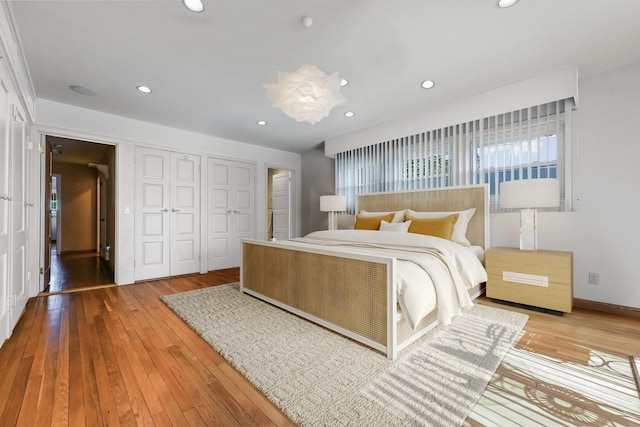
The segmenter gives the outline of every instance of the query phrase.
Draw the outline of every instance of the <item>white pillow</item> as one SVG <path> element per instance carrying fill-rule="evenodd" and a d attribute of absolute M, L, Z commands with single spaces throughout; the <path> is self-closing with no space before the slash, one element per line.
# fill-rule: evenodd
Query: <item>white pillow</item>
<path fill-rule="evenodd" d="M 467 246 L 471 245 L 469 241 L 466 237 L 466 233 L 469 222 L 475 213 L 477 208 L 470 208 L 462 211 L 438 212 L 417 212 L 410 209 L 407 210 L 407 214 L 415 218 L 438 218 L 447 216 L 458 213 L 459 216 L 455 224 L 451 240 L 462 245 Z"/>
<path fill-rule="evenodd" d="M 383 220 L 382 222 L 381 220 L 379 231 L 406 232 L 404 233 L 408 232 L 409 227 L 411 223 L 411 220 L 400 223 L 389 223 Z"/>
<path fill-rule="evenodd" d="M 370 217 L 375 216 L 382 216 L 387 215 L 391 213 L 395 213 L 392 223 L 402 223 L 404 220 L 405 210 L 394 211 L 380 212 L 371 212 L 364 210 L 362 210 L 358 213 L 361 215 Z"/>

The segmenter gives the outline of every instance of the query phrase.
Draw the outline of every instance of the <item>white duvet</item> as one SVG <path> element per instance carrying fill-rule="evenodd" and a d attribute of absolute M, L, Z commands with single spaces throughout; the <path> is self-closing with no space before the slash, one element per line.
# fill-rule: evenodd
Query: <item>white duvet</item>
<path fill-rule="evenodd" d="M 372 254 L 397 258 L 397 270 L 396 277 L 398 302 L 411 327 L 415 328 L 422 318 L 437 307 L 438 321 L 444 324 L 449 324 L 454 316 L 460 313 L 462 309 L 473 305 L 468 293 L 469 289 L 487 280 L 487 273 L 476 255 L 466 247 L 450 241 L 435 237 L 418 234 L 381 231 L 353 230 L 315 231 L 302 238 L 281 242 L 281 244 L 294 246 L 307 244 L 333 247 L 345 252 Z"/>

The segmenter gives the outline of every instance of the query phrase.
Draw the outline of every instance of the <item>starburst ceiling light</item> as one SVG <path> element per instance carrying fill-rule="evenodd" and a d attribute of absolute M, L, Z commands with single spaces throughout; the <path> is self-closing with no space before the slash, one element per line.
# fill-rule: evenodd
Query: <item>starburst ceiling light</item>
<path fill-rule="evenodd" d="M 337 106 L 346 103 L 346 98 L 340 94 L 341 80 L 337 73 L 327 75 L 313 65 L 304 65 L 294 72 L 278 72 L 278 83 L 263 85 L 273 106 L 282 110 L 285 114 L 299 122 L 307 122 L 313 124 L 327 117 L 332 109 Z"/>

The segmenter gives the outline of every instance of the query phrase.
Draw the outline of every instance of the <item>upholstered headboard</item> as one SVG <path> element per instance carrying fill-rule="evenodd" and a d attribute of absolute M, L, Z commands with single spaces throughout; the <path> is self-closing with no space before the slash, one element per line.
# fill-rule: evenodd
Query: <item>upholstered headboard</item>
<path fill-rule="evenodd" d="M 363 210 L 375 212 L 408 209 L 419 211 L 454 211 L 472 208 L 476 208 L 476 212 L 469 223 L 467 230 L 467 237 L 471 244 L 480 246 L 486 249 L 489 245 L 489 209 L 488 188 L 484 185 L 475 185 L 473 186 L 453 187 L 434 189 L 413 190 L 396 192 L 362 194 L 357 196 L 356 207 L 357 212 Z"/>

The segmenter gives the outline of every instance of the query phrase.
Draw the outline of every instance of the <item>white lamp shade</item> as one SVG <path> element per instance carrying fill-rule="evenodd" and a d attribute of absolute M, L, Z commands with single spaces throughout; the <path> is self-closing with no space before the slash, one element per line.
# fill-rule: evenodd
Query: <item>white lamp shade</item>
<path fill-rule="evenodd" d="M 320 197 L 320 211 L 325 212 L 341 212 L 346 210 L 346 197 L 339 195 L 325 195 Z"/>
<path fill-rule="evenodd" d="M 508 181 L 500 183 L 500 206 L 503 208 L 533 208 L 556 207 L 560 206 L 560 186 L 559 179 L 547 178 L 541 179 L 531 179 Z"/>

